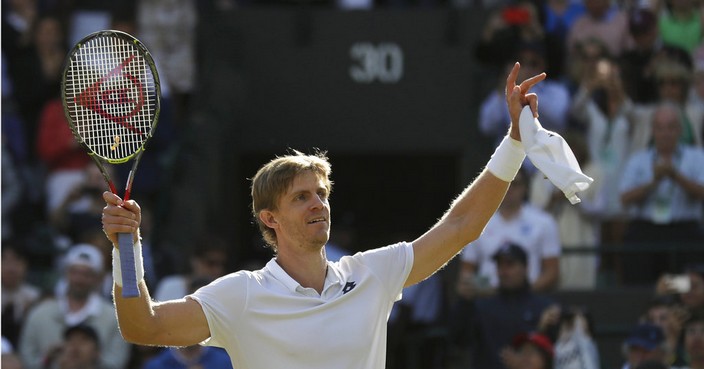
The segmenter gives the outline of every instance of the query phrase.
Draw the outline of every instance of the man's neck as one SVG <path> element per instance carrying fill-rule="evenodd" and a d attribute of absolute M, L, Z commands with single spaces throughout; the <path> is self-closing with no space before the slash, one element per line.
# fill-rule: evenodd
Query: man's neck
<path fill-rule="evenodd" d="M 86 305 L 88 301 L 88 298 L 80 298 L 70 297 L 70 295 L 67 299 L 68 307 L 69 312 L 76 312 L 82 310 Z"/>
<path fill-rule="evenodd" d="M 658 156 L 663 159 L 667 160 L 671 160 L 674 156 L 676 152 L 677 148 L 678 147 L 671 148 L 667 147 L 669 148 L 658 148 L 657 151 Z"/>
<path fill-rule="evenodd" d="M 296 251 L 286 247 L 279 247 L 276 261 L 287 274 L 305 288 L 313 288 L 320 294 L 323 288 L 327 271 L 327 261 L 325 257 L 324 247 L 317 251 L 300 250 Z"/>
<path fill-rule="evenodd" d="M 506 220 L 510 220 L 516 217 L 519 213 L 521 209 L 521 205 L 520 204 L 515 206 L 511 205 L 507 205 L 499 207 L 499 212 L 502 217 Z"/>
<path fill-rule="evenodd" d="M 511 296 L 522 295 L 527 293 L 531 291 L 530 284 L 526 281 L 525 283 L 519 286 L 504 287 L 500 286 L 498 287 L 498 291 L 500 295 L 505 296 Z"/>

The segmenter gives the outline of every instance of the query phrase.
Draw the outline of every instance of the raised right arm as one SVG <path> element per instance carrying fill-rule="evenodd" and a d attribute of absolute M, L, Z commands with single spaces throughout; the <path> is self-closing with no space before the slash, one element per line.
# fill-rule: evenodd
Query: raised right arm
<path fill-rule="evenodd" d="M 210 337 L 210 333 L 206 317 L 199 303 L 191 299 L 181 299 L 164 302 L 153 302 L 143 279 L 139 281 L 140 296 L 133 298 L 123 298 L 121 284 L 118 276 L 114 285 L 114 300 L 118 321 L 123 338 L 132 343 L 142 345 L 175 346 L 188 346 L 200 343 Z M 126 202 L 110 192 L 105 191 L 103 197 L 107 204 L 103 211 L 102 221 L 105 234 L 115 247 L 117 243 L 117 233 L 128 233 L 133 234 L 136 246 L 139 238 L 139 225 L 141 221 L 141 210 L 138 204 L 132 200 Z M 135 246 L 135 254 L 141 251 L 141 247 Z M 135 259 L 140 259 L 136 254 Z M 120 268 L 117 264 L 113 266 Z"/>

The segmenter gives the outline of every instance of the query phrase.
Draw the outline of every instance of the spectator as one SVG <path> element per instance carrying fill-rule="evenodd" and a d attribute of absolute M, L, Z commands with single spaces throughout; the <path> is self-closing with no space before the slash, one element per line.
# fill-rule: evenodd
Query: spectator
<path fill-rule="evenodd" d="M 507 369 L 552 369 L 554 366 L 554 349 L 551 340 L 545 335 L 538 333 L 522 333 L 515 336 L 512 341 L 511 346 L 504 351 L 502 355 L 505 365 Z"/>
<path fill-rule="evenodd" d="M 325 247 L 326 254 L 328 261 L 339 261 L 341 257 L 351 254 L 352 250 L 351 249 L 355 243 L 355 238 L 356 234 L 354 222 L 355 215 L 351 213 L 347 213 L 340 216 L 340 221 L 336 222 L 335 234 L 331 234 L 331 237 Z"/>
<path fill-rule="evenodd" d="M 671 298 L 678 301 L 686 311 L 685 313 L 678 314 L 680 317 L 687 314 L 686 312 L 699 310 L 704 308 L 704 264 L 695 263 L 686 266 L 683 275 L 677 275 L 663 274 L 657 281 L 655 290 L 656 294 L 659 298 Z M 680 277 L 687 277 L 686 282 L 682 283 L 674 281 Z"/>
<path fill-rule="evenodd" d="M 655 75 L 658 85 L 659 102 L 670 102 L 678 108 L 678 113 L 681 117 L 681 134 L 679 138 L 682 143 L 699 147 L 703 146 L 702 138 L 704 118 L 704 108 L 688 100 L 692 75 L 690 68 L 681 62 L 675 61 L 668 56 L 660 56 L 655 71 Z M 635 119 L 637 123 L 634 127 L 633 149 L 638 150 L 647 147 L 652 139 L 652 119 L 655 115 L 654 111 L 659 104 L 653 105 L 639 106 L 635 113 Z"/>
<path fill-rule="evenodd" d="M 101 369 L 100 356 L 100 341 L 97 332 L 89 325 L 80 324 L 78 325 L 69 327 L 64 331 L 63 338 L 63 342 L 60 349 L 57 353 L 55 360 L 51 365 L 51 369 Z"/>
<path fill-rule="evenodd" d="M 0 167 L 1 171 L 2 185 L 2 217 L 1 235 L 3 241 L 16 236 L 14 229 L 14 224 L 12 220 L 15 209 L 20 206 L 23 198 L 23 183 L 19 168 L 15 166 L 15 161 L 9 150 L 3 134 L 1 146 L 2 153 L 0 158 L 2 162 Z"/>
<path fill-rule="evenodd" d="M 213 368 L 224 369 L 233 368 L 228 355 L 222 348 L 194 345 L 181 348 L 167 348 L 153 358 L 149 359 L 144 365 L 143 369 L 188 369 L 196 367 L 199 368 Z"/>
<path fill-rule="evenodd" d="M 465 298 L 472 299 L 480 290 L 493 289 L 500 285 L 498 271 L 494 256 L 496 252 L 507 247 L 520 248 L 526 255 L 526 262 L 528 277 L 531 289 L 538 291 L 546 291 L 555 287 L 559 279 L 559 259 L 561 248 L 557 224 L 549 214 L 525 203 L 527 192 L 527 175 L 522 169 L 511 184 L 505 197 L 497 212 L 492 216 L 480 237 L 465 247 L 461 255 L 461 269 L 458 284 L 458 292 Z"/>
<path fill-rule="evenodd" d="M 569 33 L 567 38 L 568 48 L 568 52 L 572 52 L 579 41 L 591 38 L 597 38 L 607 46 L 611 56 L 615 57 L 619 57 L 623 51 L 629 48 L 631 43 L 628 32 L 628 20 L 626 14 L 614 3 L 609 0 L 585 0 L 586 13 L 576 20 Z"/>
<path fill-rule="evenodd" d="M 67 12 L 66 19 L 68 19 L 67 24 L 67 40 L 70 45 L 74 45 L 87 34 L 105 29 L 111 29 L 112 21 L 110 2 L 106 0 L 95 0 L 88 2 L 80 2 L 71 3 Z"/>
<path fill-rule="evenodd" d="M 675 243 L 694 244 L 702 240 L 699 224 L 703 220 L 702 207 L 704 200 L 704 172 L 701 165 L 704 160 L 704 152 L 700 149 L 678 143 L 682 127 L 681 117 L 677 106 L 670 103 L 663 103 L 657 107 L 653 117 L 653 130 L 654 148 L 636 152 L 627 162 L 620 185 L 621 201 L 628 211 L 631 221 L 624 241 L 634 244 L 650 243 L 663 245 Z M 663 273 L 668 254 L 664 251 L 659 253 L 637 254 L 630 256 L 630 262 L 624 265 L 624 283 L 649 284 Z M 696 252 L 687 257 L 690 262 L 698 260 L 701 256 Z M 680 263 L 684 260 L 674 260 Z"/>
<path fill-rule="evenodd" d="M 535 93 L 539 94 L 543 99 L 550 102 L 549 106 L 541 106 L 540 117 L 541 124 L 546 128 L 560 133 L 564 132 L 567 126 L 567 116 L 570 103 L 569 92 L 564 84 L 555 80 L 546 80 L 535 86 Z M 510 120 L 508 110 L 505 106 L 505 92 L 497 87 L 482 103 L 480 108 L 479 127 L 482 133 L 498 141 L 507 131 Z M 544 70 L 546 66 L 545 51 L 545 44 L 538 42 L 524 43 L 517 46 L 517 58 L 521 64 L 518 80 L 522 80 L 533 75 L 538 71 Z"/>
<path fill-rule="evenodd" d="M 652 360 L 665 363 L 664 335 L 660 327 L 651 324 L 643 323 L 634 327 L 624 343 L 624 354 L 627 359 L 622 369 L 630 369 L 638 367 L 642 363 L 646 361 Z"/>
<path fill-rule="evenodd" d="M 590 314 L 584 308 L 570 307 L 564 308 L 558 307 L 557 312 L 559 317 L 553 327 L 549 327 L 545 330 L 548 337 L 552 338 L 551 331 L 555 331 L 556 335 L 555 344 L 555 368 L 560 369 L 569 369 L 573 368 L 588 369 L 598 369 L 600 364 L 599 353 L 593 338 L 594 325 Z M 547 309 L 543 316 L 548 315 L 551 309 Z"/>
<path fill-rule="evenodd" d="M 693 54 L 693 77 L 691 90 L 689 94 L 689 102 L 697 105 L 704 110 L 704 43 L 701 46 L 697 48 Z M 703 133 L 702 141 L 704 141 L 704 131 Z"/>
<path fill-rule="evenodd" d="M 84 181 L 84 172 L 89 165 L 94 167 L 89 156 L 74 137 L 66 121 L 62 103 L 58 97 L 49 101 L 43 108 L 40 115 L 36 149 L 39 157 L 47 170 L 46 186 L 45 190 L 46 208 L 50 215 L 60 207 L 71 196 L 71 191 Z"/>
<path fill-rule="evenodd" d="M 160 67 L 158 71 L 167 90 L 166 96 L 173 99 L 177 117 L 187 117 L 189 97 L 193 91 L 196 83 L 196 59 L 195 55 L 196 45 L 196 28 L 198 20 L 198 16 L 196 8 L 197 2 L 193 0 L 162 0 L 158 1 L 138 2 L 137 11 L 137 24 L 140 39 L 149 46 L 150 51 Z"/>
<path fill-rule="evenodd" d="M 72 185 L 67 189 L 67 193 L 62 202 L 49 215 L 49 222 L 58 233 L 57 238 L 69 244 L 89 244 L 98 248 L 102 252 L 104 263 L 104 269 L 109 269 L 111 262 L 111 256 L 112 244 L 105 239 L 101 224 L 102 209 L 101 198 L 101 193 L 108 188 L 104 178 L 98 167 L 92 163 L 88 163 L 80 172 Z M 105 275 L 102 285 L 99 290 L 102 296 L 111 299 L 112 291 L 112 279 L 111 275 Z M 66 286 L 66 280 L 61 278 L 57 284 L 57 291 L 62 291 Z M 113 166 L 107 165 L 106 169 L 109 176 L 115 180 Z M 145 227 L 145 236 L 149 236 L 149 229 Z M 150 215 L 145 213 L 144 219 Z"/>
<path fill-rule="evenodd" d="M 29 160 L 25 128 L 19 112 L 14 94 L 14 88 L 8 65 L 9 59 L 4 50 L 4 43 L 1 63 L 2 71 L 2 101 L 1 105 L 2 117 L 2 166 L 2 227 L 1 231 L 3 240 L 9 237 L 23 237 L 31 232 L 33 223 L 43 215 L 43 209 L 41 197 L 43 193 L 42 185 L 38 179 L 40 174 Z M 6 38 L 3 32 L 3 43 Z M 2 16 L 6 14 L 4 10 Z"/>
<path fill-rule="evenodd" d="M 703 132 L 702 125 L 704 122 L 704 110 L 700 106 L 688 103 L 689 94 L 692 77 L 692 73 L 688 67 L 680 63 L 667 61 L 660 64 L 656 69 L 656 76 L 659 86 L 659 94 L 662 100 L 666 100 L 674 102 L 680 107 L 683 123 L 681 141 L 686 144 L 693 145 L 699 147 L 703 147 L 702 136 Z"/>
<path fill-rule="evenodd" d="M 509 245 L 498 250 L 492 257 L 497 263 L 499 286 L 496 294 L 492 296 L 479 297 L 467 305 L 467 301 L 461 301 L 456 310 L 456 316 L 452 323 L 453 338 L 459 343 L 469 338 L 472 364 L 473 368 L 496 369 L 502 369 L 506 367 L 502 364 L 501 354 L 503 349 L 511 344 L 511 340 L 516 334 L 535 331 L 538 327 L 539 321 L 544 310 L 554 303 L 549 298 L 533 293 L 528 280 L 528 255 L 521 246 Z"/>
<path fill-rule="evenodd" d="M 8 62 L 9 58 L 3 49 L 1 56 L 2 90 L 2 105 L 1 109 L 2 115 L 2 135 L 3 145 L 7 146 L 6 150 L 11 154 L 13 159 L 19 163 L 25 163 L 27 159 L 27 151 L 24 127 L 21 117 L 18 111 L 14 90 L 13 81 L 9 71 Z"/>
<path fill-rule="evenodd" d="M 182 93 L 174 92 L 172 87 L 174 83 L 182 86 L 193 84 L 194 76 L 192 61 L 186 60 L 192 52 L 191 28 L 194 21 L 191 7 L 194 2 L 190 0 L 155 0 L 157 1 L 121 2 L 116 7 L 106 0 L 106 8 L 112 11 L 110 15 L 110 28 L 131 34 L 147 45 L 155 61 L 160 80 L 161 91 L 160 110 L 157 133 L 149 141 L 148 147 L 150 154 L 142 157 L 139 166 L 140 174 L 134 177 L 133 188 L 138 190 L 139 197 L 150 199 L 151 203 L 156 204 L 168 197 L 168 191 L 163 191 L 162 183 L 171 179 L 167 177 L 173 174 L 168 167 L 175 158 L 178 144 L 178 131 L 190 131 L 192 127 L 184 125 L 188 122 L 190 93 Z M 125 184 L 129 174 L 131 165 L 118 165 L 114 167 L 115 175 L 112 179 L 117 183 Z M 181 43 L 179 48 L 173 47 L 175 40 Z M 175 82 L 171 79 L 174 75 L 178 75 Z M 181 123 L 180 127 L 175 127 L 173 123 Z M 173 24 L 180 24 L 180 27 L 173 28 Z M 140 19 L 135 22 L 135 16 Z"/>
<path fill-rule="evenodd" d="M 232 364 L 229 356 L 223 348 L 196 345 L 179 348 L 173 347 L 167 348 L 153 357 L 146 360 L 143 366 L 144 369 L 190 369 L 194 367 L 202 368 L 225 369 L 232 369 Z M 194 292 L 199 288 L 210 283 L 213 279 L 205 277 L 191 279 L 186 287 L 186 294 L 190 294 Z"/>
<path fill-rule="evenodd" d="M 657 90 L 657 84 L 654 67 L 661 48 L 656 16 L 650 9 L 635 9 L 629 13 L 628 31 L 634 42 L 634 47 L 624 52 L 619 61 L 620 69 L 626 93 L 635 103 L 644 104 L 650 104 L 655 103 L 658 97 Z"/>
<path fill-rule="evenodd" d="M 660 277 L 656 285 L 656 295 L 664 298 L 668 297 L 678 299 L 682 306 L 689 311 L 704 309 L 704 265 L 695 263 L 687 266 L 684 270 L 684 274 L 680 276 L 674 276 L 669 274 L 665 274 Z M 680 286 L 673 280 L 679 277 L 688 277 L 688 283 L 684 283 L 684 286 Z"/>
<path fill-rule="evenodd" d="M 565 72 L 567 52 L 567 36 L 575 21 L 585 13 L 586 9 L 581 1 L 563 0 L 547 0 L 542 7 L 543 23 L 545 34 L 545 40 L 547 48 L 547 59 L 548 65 L 546 71 L 551 78 L 561 79 L 565 76 Z"/>
<path fill-rule="evenodd" d="M 692 53 L 702 40 L 702 19 L 701 10 L 699 2 L 691 0 L 662 0 L 666 6 L 662 7 L 658 21 L 659 25 L 660 35 L 664 43 L 680 47 Z"/>
<path fill-rule="evenodd" d="M 700 369 L 704 368 L 704 313 L 701 309 L 694 312 L 684 324 L 683 328 L 684 334 L 684 343 L 686 354 L 689 359 L 688 368 L 691 369 Z"/>
<path fill-rule="evenodd" d="M 598 61 L 611 58 L 610 53 L 605 43 L 599 39 L 593 37 L 581 40 L 576 43 L 573 49 L 569 51 L 567 58 L 569 62 L 567 68 L 567 73 L 568 89 L 573 97 L 577 92 L 578 88 L 582 85 L 583 81 L 589 80 L 593 80 L 597 72 L 597 65 Z M 569 122 L 574 126 L 571 128 L 581 128 L 577 125 L 580 122 Z"/>
<path fill-rule="evenodd" d="M 2 22 L 2 51 L 11 54 L 16 54 L 18 51 L 27 47 L 31 44 L 32 32 L 32 27 L 37 19 L 38 9 L 36 0 L 19 0 L 17 1 L 8 1 L 3 3 Z"/>
<path fill-rule="evenodd" d="M 40 115 L 42 108 L 49 100 L 58 96 L 60 89 L 60 83 L 61 67 L 67 52 L 67 48 L 64 36 L 64 26 L 58 18 L 52 15 L 43 15 L 37 19 L 32 31 L 32 42 L 30 46 L 13 54 L 8 66 L 13 80 L 13 90 L 24 126 L 25 137 L 27 141 L 26 145 L 31 158 L 36 159 L 36 151 L 35 151 Z"/>
<path fill-rule="evenodd" d="M 2 275 L 0 280 L 2 296 L 1 300 L 2 306 L 2 336 L 8 340 L 13 346 L 17 347 L 20 330 L 31 307 L 38 302 L 41 296 L 41 290 L 27 281 L 28 261 L 23 247 L 11 240 L 4 241 L 1 249 L 2 257 L 2 262 L 1 269 Z"/>
<path fill-rule="evenodd" d="M 613 61 L 604 58 L 597 61 L 594 73 L 589 73 L 585 75 L 573 100 L 572 113 L 575 118 L 584 124 L 586 131 L 588 153 L 602 172 L 602 182 L 603 208 L 601 214 L 601 227 L 604 232 L 604 236 L 601 241 L 606 244 L 617 244 L 621 242 L 626 219 L 625 212 L 621 204 L 618 189 L 620 177 L 627 159 L 631 153 L 632 141 L 631 133 L 633 128 L 631 114 L 633 104 L 624 91 L 619 68 Z"/>
<path fill-rule="evenodd" d="M 675 367 L 671 367 L 660 361 L 654 360 L 645 360 L 635 367 L 635 369 L 675 369 Z"/>
<path fill-rule="evenodd" d="M 40 303 L 30 312 L 20 335 L 20 354 L 27 369 L 41 368 L 47 359 L 54 357 L 61 347 L 63 331 L 68 327 L 79 324 L 87 324 L 97 331 L 101 345 L 101 365 L 106 368 L 122 369 L 127 361 L 130 347 L 122 338 L 118 328 L 115 312 L 112 304 L 98 294 L 97 290 L 103 278 L 103 257 L 99 250 L 90 245 L 77 245 L 70 248 L 65 258 L 65 277 L 67 282 L 66 293 Z"/>
<path fill-rule="evenodd" d="M 87 163 L 70 176 L 76 177 L 63 183 L 65 194 L 59 204 L 50 205 L 50 222 L 57 231 L 66 236 L 74 243 L 85 242 L 82 235 L 83 233 L 102 228 L 100 223 L 102 208 L 100 201 L 100 194 L 108 188 L 101 171 L 92 163 Z M 106 169 L 109 176 L 114 179 L 114 173 L 111 166 L 107 166 Z M 112 245 L 107 244 L 108 256 Z"/>
<path fill-rule="evenodd" d="M 228 246 L 224 240 L 214 235 L 209 235 L 202 237 L 198 247 L 195 248 L 190 258 L 190 270 L 188 274 L 178 274 L 165 277 L 161 280 L 157 286 L 154 297 L 158 301 L 166 301 L 185 297 L 188 293 L 190 284 L 199 279 L 206 278 L 210 280 L 214 280 L 226 274 L 227 270 L 228 256 Z"/>
<path fill-rule="evenodd" d="M 665 339 L 664 348 L 666 352 L 666 361 L 670 366 L 677 367 L 682 366 L 686 364 L 686 358 L 683 345 L 681 341 L 682 334 L 682 324 L 687 315 L 686 311 L 680 304 L 676 302 L 673 295 L 663 295 L 655 298 L 648 308 L 645 315 L 645 321 L 652 324 L 659 326 L 663 331 Z"/>
<path fill-rule="evenodd" d="M 687 275 L 689 276 L 690 283 L 688 291 L 681 294 L 680 298 L 684 306 L 691 311 L 704 309 L 704 265 L 700 264 L 694 264 L 688 266 L 685 270 Z"/>
<path fill-rule="evenodd" d="M 489 15 L 488 19 L 483 28 L 481 37 L 475 49 L 475 58 L 486 67 L 503 66 L 513 61 L 517 51 L 516 46 L 526 43 L 531 44 L 544 42 L 544 31 L 539 19 L 536 6 L 530 1 L 523 0 L 496 7 Z"/>
<path fill-rule="evenodd" d="M 3 336 L 2 339 L 2 350 L 0 360 L 0 367 L 7 369 L 22 369 L 22 364 L 18 355 L 15 353 L 13 345 Z"/>
<path fill-rule="evenodd" d="M 600 224 L 604 206 L 604 188 L 603 183 L 606 179 L 600 166 L 590 159 L 586 143 L 581 134 L 572 131 L 563 136 L 572 149 L 578 162 L 584 173 L 594 179 L 592 185 L 580 195 L 581 203 L 575 206 L 571 205 L 566 199 L 563 192 L 555 186 L 540 172 L 534 174 L 529 187 L 530 191 L 529 199 L 531 204 L 550 213 L 557 221 L 560 239 L 564 253 L 560 256 L 559 275 L 559 288 L 564 289 L 590 289 L 596 286 L 597 260 L 596 249 L 600 239 Z M 592 252 L 583 250 L 568 254 L 567 250 L 593 248 Z"/>
<path fill-rule="evenodd" d="M 418 284 L 404 288 L 402 294 L 402 300 L 395 303 L 390 315 L 389 322 L 387 365 L 387 369 L 407 368 L 415 364 L 424 368 L 432 368 L 442 364 L 442 357 L 446 344 L 443 339 L 431 334 L 432 330 L 439 325 L 443 310 L 443 281 L 439 273 L 432 276 Z"/>

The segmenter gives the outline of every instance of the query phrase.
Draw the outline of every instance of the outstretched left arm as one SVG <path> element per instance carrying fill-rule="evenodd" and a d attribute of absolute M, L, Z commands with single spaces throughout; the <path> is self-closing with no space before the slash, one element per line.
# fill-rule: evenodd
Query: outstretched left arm
<path fill-rule="evenodd" d="M 431 229 L 413 242 L 414 258 L 413 266 L 405 285 L 409 286 L 424 280 L 446 264 L 453 257 L 467 244 L 479 237 L 485 226 L 500 204 L 508 188 L 510 180 L 502 180 L 489 170 L 485 168 L 479 175 L 454 201 L 447 212 L 443 216 Z M 519 145 L 516 141 L 520 141 L 520 134 L 518 124 L 518 119 L 523 106 L 529 105 L 537 118 L 537 95 L 527 93 L 531 87 L 545 78 L 544 73 L 525 80 L 520 85 L 516 85 L 516 80 L 520 66 L 517 62 L 507 78 L 506 91 L 506 98 L 512 122 L 509 134 L 513 142 L 504 142 L 508 145 Z"/>

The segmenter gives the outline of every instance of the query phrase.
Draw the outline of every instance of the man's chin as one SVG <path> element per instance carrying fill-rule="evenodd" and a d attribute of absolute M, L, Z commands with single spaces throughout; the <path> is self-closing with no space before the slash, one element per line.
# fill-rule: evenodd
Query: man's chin
<path fill-rule="evenodd" d="M 329 237 L 325 237 L 325 238 L 318 240 L 318 245 L 319 243 L 320 247 L 324 247 L 328 242 L 329 241 Z"/>
<path fill-rule="evenodd" d="M 329 239 L 329 235 L 325 235 L 324 237 L 322 236 L 313 240 L 312 244 L 316 245 L 314 246 L 320 248 L 321 248 L 325 246 L 328 243 Z"/>

